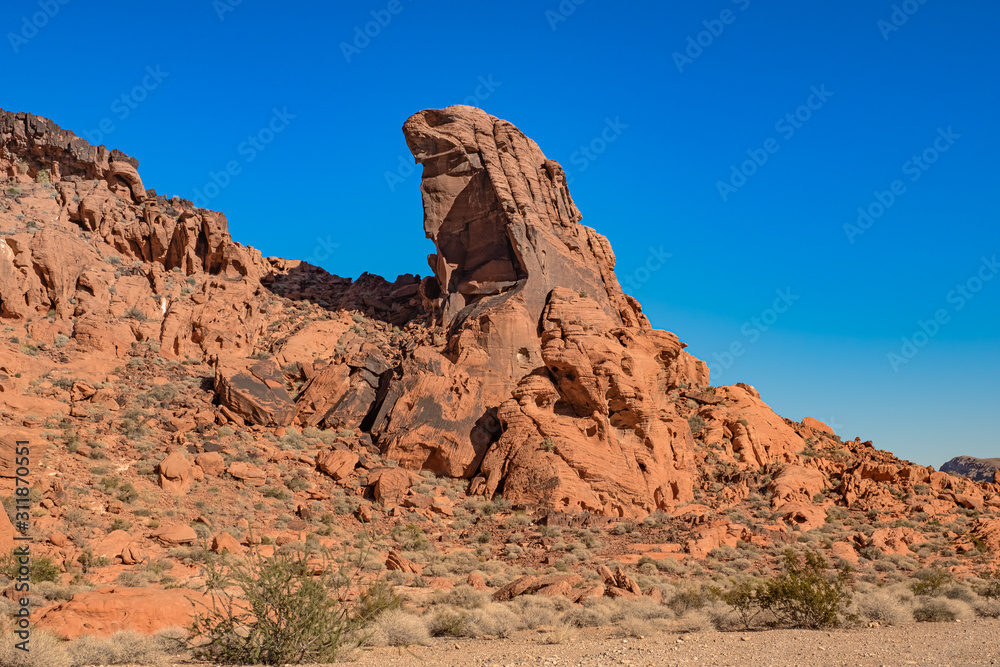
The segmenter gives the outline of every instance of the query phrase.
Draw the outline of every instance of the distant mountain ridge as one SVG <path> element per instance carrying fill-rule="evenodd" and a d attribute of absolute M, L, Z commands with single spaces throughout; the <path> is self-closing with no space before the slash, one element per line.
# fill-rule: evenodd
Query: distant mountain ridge
<path fill-rule="evenodd" d="M 1000 458 L 979 458 L 968 456 L 960 456 L 952 459 L 942 465 L 941 471 L 966 477 L 974 481 L 980 481 L 993 482 L 1000 471 Z"/>

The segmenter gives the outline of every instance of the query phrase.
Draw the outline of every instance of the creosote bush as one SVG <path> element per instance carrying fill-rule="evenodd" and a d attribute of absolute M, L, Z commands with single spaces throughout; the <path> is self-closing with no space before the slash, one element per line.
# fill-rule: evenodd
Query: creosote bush
<path fill-rule="evenodd" d="M 226 560 L 221 563 L 210 561 L 205 565 L 208 577 L 207 592 L 213 595 L 212 602 L 199 605 L 190 629 L 190 640 L 197 658 L 224 664 L 254 664 L 275 665 L 336 661 L 342 646 L 347 643 L 359 644 L 365 640 L 363 632 L 384 610 L 399 606 L 399 599 L 391 588 L 380 582 L 368 588 L 356 603 L 347 601 L 347 589 L 357 582 L 366 553 L 363 548 L 355 562 L 332 564 L 328 557 L 320 574 L 314 574 L 314 564 L 307 562 L 304 554 L 279 552 L 267 558 L 254 550 L 245 561 Z"/>
<path fill-rule="evenodd" d="M 851 603 L 852 598 L 848 585 L 848 573 L 845 569 L 835 575 L 827 573 L 828 565 L 821 555 L 808 551 L 802 563 L 792 550 L 787 550 L 783 555 L 784 569 L 779 576 L 765 580 L 747 580 L 739 582 L 730 590 L 720 594 L 721 598 L 732 607 L 746 628 L 762 612 L 769 612 L 778 624 L 794 627 L 817 628 L 838 626 Z"/>

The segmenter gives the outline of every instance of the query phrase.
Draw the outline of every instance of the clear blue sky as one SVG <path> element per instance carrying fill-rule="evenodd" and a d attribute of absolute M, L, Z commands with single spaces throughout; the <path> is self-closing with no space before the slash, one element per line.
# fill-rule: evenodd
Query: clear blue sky
<path fill-rule="evenodd" d="M 96 0 L 7 0 L 2 11 L 4 79 L 0 107 L 42 114 L 79 133 L 107 128 L 102 142 L 138 157 L 146 184 L 163 194 L 192 198 L 232 161 L 238 172 L 207 204 L 228 214 L 234 238 L 272 255 L 311 259 L 338 275 L 427 273 L 418 186 L 399 127 L 413 111 L 476 99 L 488 112 L 514 122 L 567 168 L 584 221 L 612 239 L 620 273 L 657 327 L 675 331 L 696 355 L 712 363 L 714 385 L 750 381 L 779 413 L 795 419 L 810 415 L 917 462 L 938 465 L 954 455 L 1000 456 L 995 414 L 1000 400 L 1000 279 L 976 283 L 997 270 L 981 263 L 1000 252 L 997 213 L 998 5 L 927 1 L 883 2 L 792 3 L 748 0 L 689 3 L 580 1 L 476 3 L 454 1 L 288 2 L 185 0 L 126 5 Z M 941 322 L 911 350 L 902 345 L 938 314 Z M 272 122 L 275 110 L 295 116 L 273 121 L 281 132 L 244 144 Z M 859 206 L 881 215 L 856 229 Z M 790 294 L 771 312 L 780 289 Z"/>

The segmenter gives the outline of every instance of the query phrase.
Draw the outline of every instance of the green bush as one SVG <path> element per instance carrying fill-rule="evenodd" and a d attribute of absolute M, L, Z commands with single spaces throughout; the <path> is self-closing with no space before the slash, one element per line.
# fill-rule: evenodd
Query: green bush
<path fill-rule="evenodd" d="M 912 582 L 910 586 L 915 595 L 921 595 L 934 596 L 940 593 L 945 586 L 953 582 L 953 576 L 949 571 L 939 567 L 931 567 L 919 571 L 914 574 L 916 581 Z"/>
<path fill-rule="evenodd" d="M 706 423 L 703 417 L 699 415 L 693 415 L 687 419 L 692 433 L 695 434 L 701 431 L 705 427 Z"/>
<path fill-rule="evenodd" d="M 267 558 L 254 550 L 246 561 L 207 562 L 208 592 L 213 594 L 212 602 L 201 605 L 197 610 L 188 635 L 197 658 L 222 664 L 253 664 L 276 665 L 310 662 L 334 662 L 349 633 L 355 633 L 373 621 L 381 611 L 392 606 L 398 598 L 384 589 L 372 587 L 355 604 L 347 601 L 347 589 L 356 581 L 362 560 L 334 568 L 327 562 L 319 574 L 313 574 L 314 569 L 303 554 L 278 553 Z M 359 644 L 365 637 L 354 637 Z"/>
<path fill-rule="evenodd" d="M 48 557 L 39 558 L 32 556 L 30 564 L 30 583 L 38 583 L 47 581 L 54 582 L 58 580 L 60 573 L 59 567 Z M 19 568 L 18 557 L 13 550 L 0 559 L 0 575 L 12 580 L 17 577 Z"/>
<path fill-rule="evenodd" d="M 841 613 L 851 604 L 851 594 L 847 587 L 847 571 L 842 571 L 835 576 L 829 576 L 827 572 L 828 565 L 823 557 L 817 553 L 807 552 L 802 563 L 792 550 L 787 550 L 784 555 L 784 572 L 779 576 L 764 583 L 755 594 L 762 609 L 769 611 L 781 622 L 796 627 L 819 628 L 839 625 Z"/>
<path fill-rule="evenodd" d="M 976 591 L 983 597 L 990 599 L 1000 599 L 1000 569 L 992 572 L 984 573 L 982 577 L 986 583 Z"/>

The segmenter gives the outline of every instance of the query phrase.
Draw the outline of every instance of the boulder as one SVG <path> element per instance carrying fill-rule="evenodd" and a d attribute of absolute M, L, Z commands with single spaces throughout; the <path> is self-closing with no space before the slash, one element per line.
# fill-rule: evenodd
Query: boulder
<path fill-rule="evenodd" d="M 233 477 L 251 486 L 257 487 L 262 486 L 266 483 L 267 475 L 261 468 L 247 462 L 238 461 L 231 464 L 228 468 L 227 472 Z"/>
<path fill-rule="evenodd" d="M 223 532 L 214 536 L 211 546 L 211 550 L 216 553 L 221 554 L 225 551 L 235 555 L 243 554 L 246 550 L 230 533 Z"/>
<path fill-rule="evenodd" d="M 205 474 L 217 477 L 221 476 L 225 471 L 225 461 L 222 455 L 218 452 L 206 452 L 197 455 L 195 458 L 195 464 L 201 468 Z"/>
<path fill-rule="evenodd" d="M 151 534 L 151 537 L 167 545 L 176 546 L 176 545 L 193 544 L 198 540 L 197 534 L 193 528 L 184 524 L 171 524 L 160 527 Z"/>
<path fill-rule="evenodd" d="M 316 458 L 316 464 L 319 469 L 330 476 L 339 481 L 348 478 L 353 472 L 355 467 L 360 460 L 358 454 L 349 450 L 338 449 L 340 450 L 325 450 L 320 452 Z"/>
<path fill-rule="evenodd" d="M 164 490 L 179 494 L 185 494 L 190 488 L 194 480 L 191 462 L 181 451 L 173 451 L 158 464 L 159 484 Z"/>
<path fill-rule="evenodd" d="M 272 360 L 246 359 L 223 357 L 218 361 L 215 371 L 215 392 L 220 403 L 250 423 L 272 427 L 289 425 L 295 415 L 295 406 L 285 387 L 285 380 L 279 368 Z"/>

